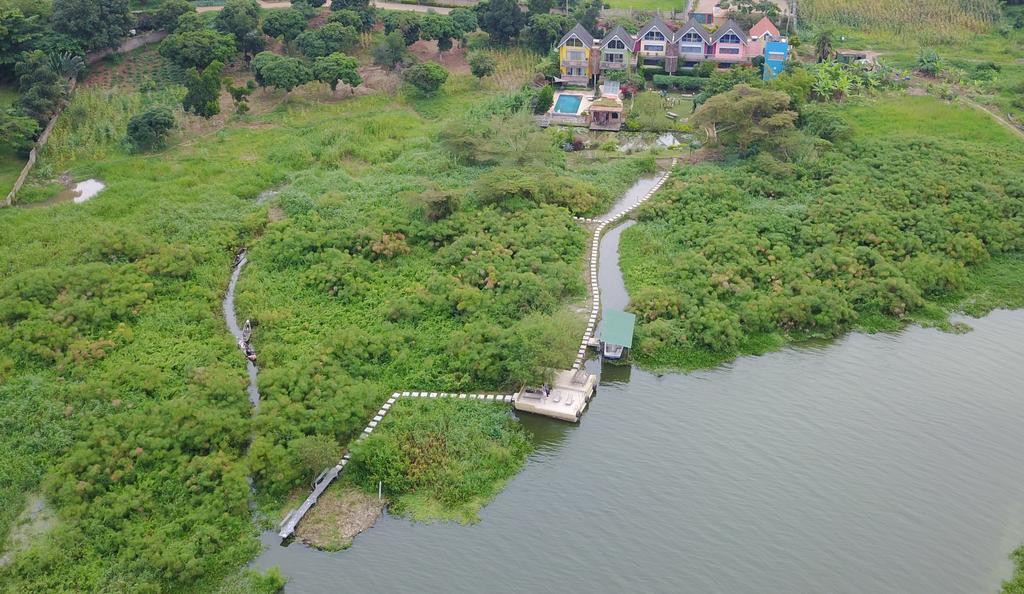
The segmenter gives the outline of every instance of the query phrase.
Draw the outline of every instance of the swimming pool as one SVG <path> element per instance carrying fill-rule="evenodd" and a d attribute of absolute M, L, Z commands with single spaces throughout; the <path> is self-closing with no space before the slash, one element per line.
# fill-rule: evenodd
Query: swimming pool
<path fill-rule="evenodd" d="M 557 99 L 553 109 L 553 113 L 568 114 L 576 115 L 583 98 L 581 95 L 561 94 Z"/>

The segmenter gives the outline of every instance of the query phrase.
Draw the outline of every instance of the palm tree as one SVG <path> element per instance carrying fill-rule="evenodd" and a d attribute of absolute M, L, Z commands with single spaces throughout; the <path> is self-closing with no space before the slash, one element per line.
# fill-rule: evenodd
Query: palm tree
<path fill-rule="evenodd" d="M 51 67 L 56 73 L 64 77 L 77 77 L 79 73 L 85 69 L 85 64 L 83 58 L 70 52 L 65 51 L 60 53 L 50 55 L 49 59 Z"/>
<path fill-rule="evenodd" d="M 818 33 L 815 39 L 815 54 L 818 62 L 823 62 L 831 58 L 833 54 L 833 41 L 832 32 L 828 30 L 825 30 Z"/>

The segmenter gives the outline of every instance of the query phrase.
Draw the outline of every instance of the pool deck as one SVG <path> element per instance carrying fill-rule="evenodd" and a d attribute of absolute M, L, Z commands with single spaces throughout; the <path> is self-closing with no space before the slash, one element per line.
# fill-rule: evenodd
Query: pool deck
<path fill-rule="evenodd" d="M 593 101 L 592 97 L 585 93 L 579 92 L 556 92 L 554 96 L 552 106 L 545 115 L 548 119 L 549 124 L 579 126 L 585 126 L 589 125 L 588 118 L 579 114 L 588 112 Z M 580 97 L 581 101 L 579 106 L 575 113 L 566 113 L 553 111 L 558 100 L 562 95 L 567 95 Z"/>

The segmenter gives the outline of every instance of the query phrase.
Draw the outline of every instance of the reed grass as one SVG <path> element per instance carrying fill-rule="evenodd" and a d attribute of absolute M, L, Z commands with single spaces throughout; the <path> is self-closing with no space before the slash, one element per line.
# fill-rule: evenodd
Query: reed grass
<path fill-rule="evenodd" d="M 930 44 L 962 41 L 975 34 L 988 32 L 1000 19 L 1000 8 L 998 0 L 905 0 L 901 2 L 893 2 L 885 0 L 805 0 L 799 3 L 800 16 L 813 24 L 815 28 L 847 28 L 864 32 L 888 33 L 911 38 L 920 43 Z"/>

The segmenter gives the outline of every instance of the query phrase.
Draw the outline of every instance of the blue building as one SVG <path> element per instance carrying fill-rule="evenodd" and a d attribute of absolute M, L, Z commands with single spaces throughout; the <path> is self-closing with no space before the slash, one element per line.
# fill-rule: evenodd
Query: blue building
<path fill-rule="evenodd" d="M 782 71 L 788 58 L 789 47 L 787 40 L 766 40 L 764 46 L 764 57 L 763 80 L 771 80 L 778 76 Z"/>

